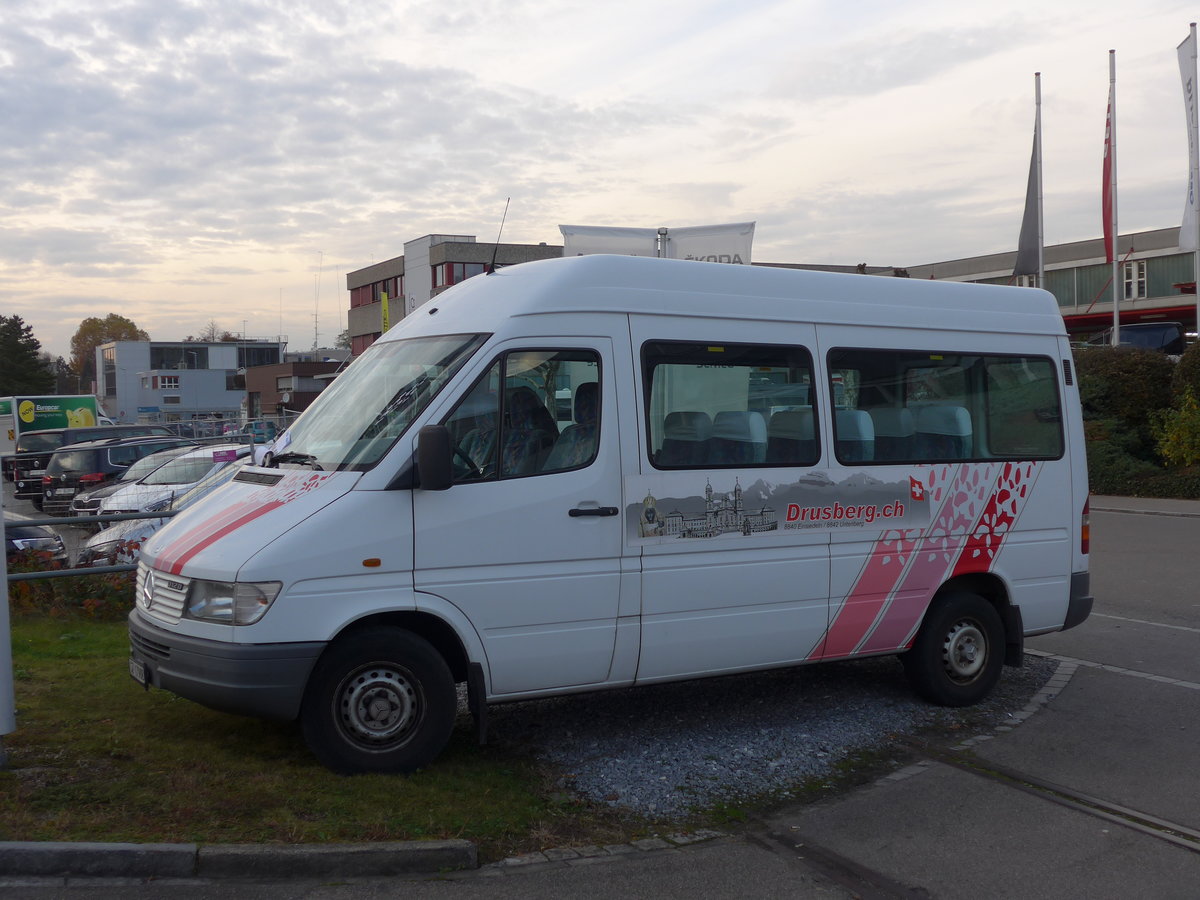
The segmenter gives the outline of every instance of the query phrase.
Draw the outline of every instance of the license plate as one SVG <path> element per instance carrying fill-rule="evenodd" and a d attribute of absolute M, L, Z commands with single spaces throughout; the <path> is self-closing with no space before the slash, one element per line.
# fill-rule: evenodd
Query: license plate
<path fill-rule="evenodd" d="M 146 685 L 146 673 L 144 664 L 134 658 L 129 658 L 129 668 L 130 674 L 135 681 L 144 686 Z"/>

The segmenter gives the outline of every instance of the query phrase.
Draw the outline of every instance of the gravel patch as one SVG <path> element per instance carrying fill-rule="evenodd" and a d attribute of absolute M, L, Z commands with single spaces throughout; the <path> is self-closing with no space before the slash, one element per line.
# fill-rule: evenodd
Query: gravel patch
<path fill-rule="evenodd" d="M 719 804 L 772 795 L 785 799 L 802 781 L 829 776 L 850 754 L 885 747 L 893 735 L 910 735 L 938 725 L 960 738 L 1010 722 L 1055 672 L 1055 661 L 1027 656 L 1021 669 L 1006 668 L 999 687 L 983 704 L 958 711 L 926 705 L 909 691 L 899 660 L 891 656 L 493 706 L 489 711 L 489 741 L 501 747 L 532 755 L 563 772 L 563 784 L 596 802 L 619 806 L 656 818 L 678 817 Z"/>

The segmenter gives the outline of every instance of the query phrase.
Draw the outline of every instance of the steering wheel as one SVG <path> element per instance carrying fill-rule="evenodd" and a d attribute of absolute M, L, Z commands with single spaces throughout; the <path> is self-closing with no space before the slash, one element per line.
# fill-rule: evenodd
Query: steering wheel
<path fill-rule="evenodd" d="M 486 477 L 488 473 L 486 466 L 482 466 L 477 463 L 456 443 L 452 450 L 452 455 L 466 464 L 467 470 L 471 478 L 479 478 Z"/>

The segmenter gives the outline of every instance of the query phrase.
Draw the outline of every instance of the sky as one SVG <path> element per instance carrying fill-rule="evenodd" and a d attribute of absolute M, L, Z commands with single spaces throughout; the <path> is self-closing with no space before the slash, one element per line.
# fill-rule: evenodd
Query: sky
<path fill-rule="evenodd" d="M 1179 225 L 1187 179 L 1187 135 L 1175 47 L 1186 38 L 1197 7 L 1181 2 L 886 0 L 655 0 L 376 0 L 5 0 L 0 7 L 0 314 L 22 316 L 48 353 L 69 357 L 69 340 L 85 317 L 120 313 L 160 340 L 178 340 L 216 326 L 249 337 L 285 336 L 292 350 L 331 345 L 346 325 L 346 273 L 403 254 L 403 242 L 430 233 L 472 234 L 493 241 L 508 201 L 503 242 L 561 244 L 559 224 L 670 227 L 755 220 L 754 261 L 909 266 L 1015 249 L 1024 202 L 1035 111 L 1034 72 L 1041 72 L 1046 244 L 1099 237 L 1102 146 L 1109 85 L 1109 49 L 1116 50 L 1118 214 L 1121 233 Z"/>

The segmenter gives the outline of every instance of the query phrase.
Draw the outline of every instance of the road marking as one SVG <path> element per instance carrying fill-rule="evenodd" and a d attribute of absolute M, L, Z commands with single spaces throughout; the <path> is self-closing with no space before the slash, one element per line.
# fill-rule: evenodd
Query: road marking
<path fill-rule="evenodd" d="M 1103 618 L 1151 626 L 1200 634 L 1200 628 L 1185 626 L 1174 625 L 1106 614 L 1092 613 L 1092 617 Z"/>

